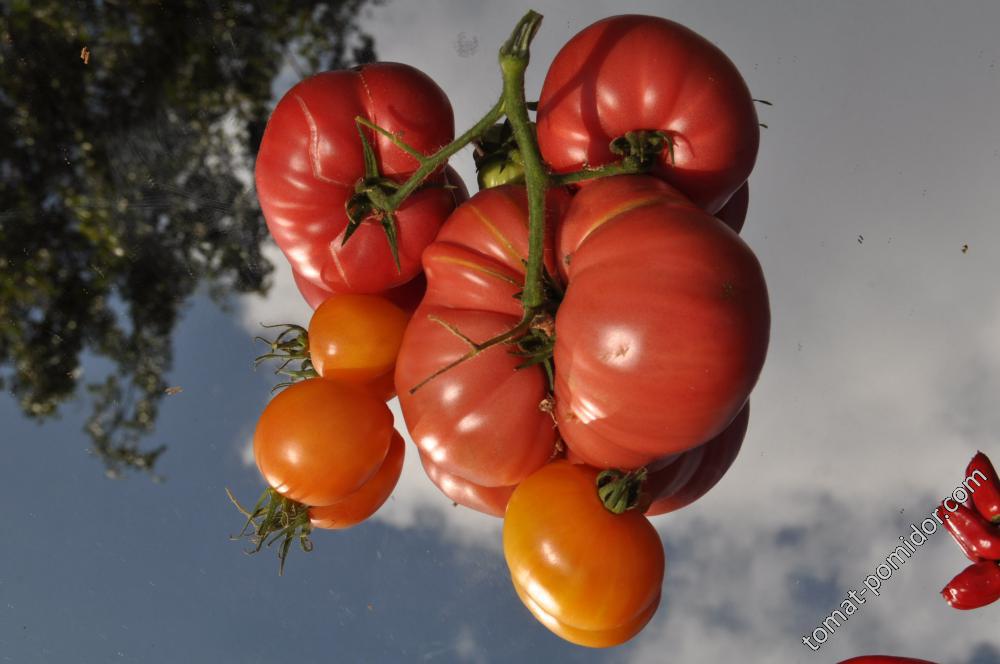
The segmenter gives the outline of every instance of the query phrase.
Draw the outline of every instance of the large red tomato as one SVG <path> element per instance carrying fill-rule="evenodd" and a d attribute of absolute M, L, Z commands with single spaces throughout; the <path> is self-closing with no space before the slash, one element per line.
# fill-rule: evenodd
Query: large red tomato
<path fill-rule="evenodd" d="M 555 410 L 561 436 L 572 451 L 597 467 L 636 468 L 664 456 L 684 451 L 712 439 L 730 424 L 746 401 L 762 367 L 768 343 L 770 318 L 767 292 L 761 268 L 751 249 L 725 224 L 702 211 L 665 182 L 648 176 L 622 176 L 602 179 L 581 189 L 572 202 L 561 225 L 557 247 L 567 278 L 566 292 L 556 316 L 555 373 Z"/>
<path fill-rule="evenodd" d="M 609 147 L 612 140 L 635 130 L 662 130 L 673 141 L 673 152 L 663 151 L 654 172 L 671 183 L 706 211 L 715 213 L 747 179 L 755 162 L 759 140 L 758 120 L 751 95 L 738 70 L 722 51 L 693 31 L 677 23 L 658 17 L 629 15 L 600 20 L 573 37 L 559 52 L 547 73 L 539 100 L 537 120 L 539 146 L 545 160 L 560 173 L 605 164 L 620 158 Z"/>
<path fill-rule="evenodd" d="M 441 492 L 455 503 L 489 515 L 502 518 L 515 487 L 511 486 L 485 487 L 446 472 L 427 458 L 422 452 L 420 456 L 422 465 L 429 479 L 436 485 Z"/>
<path fill-rule="evenodd" d="M 744 224 L 748 210 L 749 200 L 749 194 L 748 183 L 744 183 L 733 195 L 729 200 L 715 215 L 719 219 L 725 223 L 739 234 Z"/>
<path fill-rule="evenodd" d="M 410 66 L 396 63 L 374 63 L 350 70 L 324 72 L 298 83 L 280 101 L 269 119 L 258 154 L 255 175 L 258 196 L 269 230 L 295 270 L 304 280 L 329 291 L 375 293 L 406 283 L 420 271 L 420 253 L 433 239 L 440 225 L 455 206 L 455 191 L 444 187 L 444 173 L 435 176 L 431 185 L 411 195 L 397 213 L 400 269 L 395 266 L 386 236 L 379 221 L 372 216 L 363 223 L 345 244 L 341 244 L 348 221 L 344 206 L 365 174 L 362 144 L 354 119 L 359 115 L 398 135 L 422 153 L 429 154 L 453 140 L 454 124 L 452 109 L 446 95 L 428 76 Z M 392 144 L 386 136 L 365 130 L 378 162 L 380 173 L 400 183 L 419 166 L 415 159 Z"/>
<path fill-rule="evenodd" d="M 645 512 L 647 516 L 659 515 L 678 510 L 698 500 L 717 484 L 729 469 L 739 452 L 747 430 L 749 415 L 748 403 L 724 431 L 711 440 L 683 453 L 668 466 L 650 473 L 645 486 L 652 502 Z"/>
<path fill-rule="evenodd" d="M 395 383 L 406 425 L 422 455 L 442 471 L 482 487 L 508 487 L 517 483 L 552 457 L 558 434 L 550 414 L 539 409 L 549 390 L 544 371 L 538 366 L 517 370 L 523 360 L 512 353 L 511 345 L 496 345 L 434 378 L 411 394 L 410 389 L 471 351 L 468 339 L 482 342 L 515 327 L 522 317 L 522 305 L 515 296 L 522 288 L 528 248 L 526 195 L 522 186 L 503 186 L 482 191 L 454 212 L 422 257 L 428 284 L 426 296 L 408 324 L 396 366 Z M 550 197 L 548 227 L 552 229 L 565 200 L 565 192 L 554 190 Z M 551 241 L 545 250 L 545 263 L 550 273 L 556 274 Z"/>

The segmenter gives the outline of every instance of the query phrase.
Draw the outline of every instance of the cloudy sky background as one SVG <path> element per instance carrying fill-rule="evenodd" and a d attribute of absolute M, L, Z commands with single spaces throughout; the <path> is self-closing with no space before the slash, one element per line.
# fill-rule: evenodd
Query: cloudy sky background
<path fill-rule="evenodd" d="M 538 2 L 526 4 L 397 1 L 372 12 L 366 21 L 382 59 L 410 62 L 436 79 L 452 99 L 460 129 L 472 124 L 500 92 L 495 49 L 530 6 L 547 17 L 533 47 L 527 95 L 537 97 L 546 66 L 564 41 L 598 18 L 627 11 L 668 16 L 702 33 L 730 55 L 756 96 L 775 104 L 759 109 L 764 128 L 744 237 L 757 252 L 769 283 L 773 335 L 742 454 L 721 485 L 690 509 L 655 520 L 668 552 L 663 606 L 646 630 L 626 647 L 596 653 L 564 644 L 531 619 L 510 588 L 500 550 L 499 521 L 454 507 L 424 478 L 415 454 L 409 454 L 400 487 L 374 522 L 342 534 L 318 533 L 313 554 L 293 551 L 285 578 L 277 579 L 271 555 L 245 557 L 224 537 L 239 525 L 221 489 L 227 485 L 248 499 L 261 489 L 255 470 L 247 465 L 247 442 L 268 394 L 269 376 L 248 369 L 258 322 L 309 319 L 283 264 L 268 299 L 247 298 L 227 313 L 201 298 L 190 308 L 174 343 L 178 360 L 169 380 L 185 391 L 166 400 L 156 435 L 171 445 L 160 466 L 168 481 L 152 488 L 140 479 L 110 483 L 99 477 L 79 429 L 83 406 L 41 429 L 21 419 L 10 400 L 0 401 L 5 457 L 0 464 L 0 503 L 14 508 L 8 539 L 0 553 L 0 661 L 333 661 L 657 661 L 829 662 L 875 652 L 973 664 L 1000 663 L 999 604 L 973 613 L 950 610 L 936 593 L 966 562 L 946 534 L 937 534 L 815 655 L 800 642 L 884 559 L 903 535 L 961 481 L 965 464 L 978 448 L 1000 460 L 1000 269 L 1000 44 L 996 39 L 1000 8 L 996 3 L 850 2 Z M 467 182 L 473 182 L 471 155 L 465 151 L 455 162 Z M 278 96 L 295 81 L 289 74 L 274 86 Z"/>

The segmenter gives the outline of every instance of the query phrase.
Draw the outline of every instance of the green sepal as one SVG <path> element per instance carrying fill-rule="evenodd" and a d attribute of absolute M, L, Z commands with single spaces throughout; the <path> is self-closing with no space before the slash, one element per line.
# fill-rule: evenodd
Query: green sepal
<path fill-rule="evenodd" d="M 251 554 L 259 552 L 265 544 L 270 547 L 277 541 L 281 541 L 278 551 L 279 563 L 279 576 L 283 574 L 286 558 L 292 543 L 297 541 L 304 552 L 312 551 L 313 545 L 309 536 L 312 529 L 307 506 L 283 496 L 269 487 L 262 494 L 252 509 L 246 510 L 226 487 L 226 493 L 230 500 L 247 519 L 240 533 L 230 538 L 236 540 L 247 538 L 254 547 L 245 552 Z"/>
<path fill-rule="evenodd" d="M 626 472 L 616 469 L 603 470 L 598 476 L 596 482 L 598 496 L 605 508 L 615 514 L 621 514 L 626 511 L 638 508 L 641 504 L 642 487 L 648 475 L 647 468 L 643 467 L 636 470 Z"/>
<path fill-rule="evenodd" d="M 386 235 L 392 255 L 397 271 L 401 273 L 401 266 L 398 253 L 398 247 L 397 224 L 394 213 L 386 212 L 382 217 L 381 221 L 382 227 Z"/>
<path fill-rule="evenodd" d="M 648 167 L 656 161 L 665 149 L 669 152 L 670 163 L 675 163 L 674 154 L 674 140 L 663 131 L 643 130 L 629 132 L 611 141 L 609 148 L 612 153 L 621 156 L 624 161 L 634 161 L 638 166 Z"/>

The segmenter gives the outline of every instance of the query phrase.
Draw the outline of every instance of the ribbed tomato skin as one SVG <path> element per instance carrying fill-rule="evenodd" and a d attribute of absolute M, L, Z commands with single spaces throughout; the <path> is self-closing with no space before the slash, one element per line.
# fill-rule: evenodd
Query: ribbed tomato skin
<path fill-rule="evenodd" d="M 653 172 L 679 189 L 703 209 L 714 214 L 748 178 L 755 162 L 759 144 L 759 126 L 753 99 L 738 69 L 720 49 L 687 27 L 663 18 L 637 15 L 623 15 L 604 19 L 584 29 L 563 46 L 548 69 L 539 99 L 537 122 L 539 147 L 544 158 L 556 171 L 565 172 L 608 163 L 620 158 L 609 149 L 612 140 L 634 130 L 661 130 L 674 141 L 673 150 L 662 152 Z"/>
<path fill-rule="evenodd" d="M 744 405 L 762 369 L 768 344 L 770 321 L 768 296 L 762 270 L 752 251 L 732 229 L 701 210 L 667 184 L 650 176 L 617 176 L 589 184 L 574 197 L 559 232 L 557 251 L 567 276 L 566 293 L 556 316 L 555 373 L 555 407 L 560 433 L 567 446 L 591 464 L 601 467 L 636 468 L 660 457 L 682 452 L 708 441 L 726 428 Z"/>

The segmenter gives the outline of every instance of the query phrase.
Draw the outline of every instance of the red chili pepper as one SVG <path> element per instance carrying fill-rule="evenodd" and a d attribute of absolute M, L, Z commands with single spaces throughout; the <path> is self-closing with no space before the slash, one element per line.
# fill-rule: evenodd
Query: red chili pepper
<path fill-rule="evenodd" d="M 967 485 L 972 491 L 972 500 L 979 513 L 994 524 L 1000 524 L 1000 480 L 989 458 L 981 451 L 971 460 L 966 471 Z M 984 482 L 977 471 L 986 477 Z"/>
<path fill-rule="evenodd" d="M 973 562 L 980 562 L 983 558 L 974 553 L 964 539 L 961 539 L 953 534 L 952 532 L 953 538 L 967 558 Z M 939 519 L 947 524 L 951 515 L 944 508 L 939 506 L 936 510 L 936 514 Z"/>
<path fill-rule="evenodd" d="M 838 664 L 936 664 L 927 660 L 879 655 L 871 655 L 857 657 L 842 661 Z"/>
<path fill-rule="evenodd" d="M 994 561 L 983 561 L 969 566 L 950 581 L 941 593 L 950 606 L 957 609 L 966 610 L 980 608 L 1000 599 L 1000 566 Z"/>
<path fill-rule="evenodd" d="M 962 504 L 958 504 L 958 508 L 954 513 L 942 506 L 937 508 L 937 514 L 944 522 L 945 526 L 968 557 L 974 562 L 981 560 L 1000 560 L 1000 531 L 976 512 Z"/>

